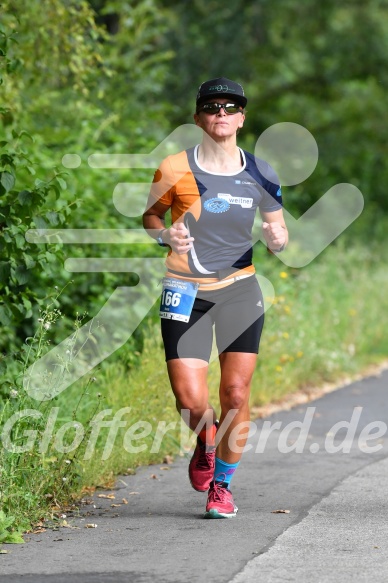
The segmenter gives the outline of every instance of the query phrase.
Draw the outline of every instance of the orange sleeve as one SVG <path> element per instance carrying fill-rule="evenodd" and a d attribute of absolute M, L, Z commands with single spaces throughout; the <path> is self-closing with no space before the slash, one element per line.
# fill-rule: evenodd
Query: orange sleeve
<path fill-rule="evenodd" d="M 169 157 L 164 159 L 155 173 L 154 176 L 150 191 L 150 199 L 151 205 L 157 201 L 167 206 L 171 207 L 176 191 L 175 185 L 177 181 L 173 171 Z"/>

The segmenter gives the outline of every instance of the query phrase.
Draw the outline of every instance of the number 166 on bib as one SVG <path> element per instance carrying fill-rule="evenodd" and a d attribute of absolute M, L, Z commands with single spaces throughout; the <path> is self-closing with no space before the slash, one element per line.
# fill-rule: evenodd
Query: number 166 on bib
<path fill-rule="evenodd" d="M 161 298 L 160 310 L 159 314 L 161 318 L 173 319 L 185 322 L 189 321 L 198 287 L 198 284 L 191 282 L 167 277 L 163 279 L 163 288 Z"/>

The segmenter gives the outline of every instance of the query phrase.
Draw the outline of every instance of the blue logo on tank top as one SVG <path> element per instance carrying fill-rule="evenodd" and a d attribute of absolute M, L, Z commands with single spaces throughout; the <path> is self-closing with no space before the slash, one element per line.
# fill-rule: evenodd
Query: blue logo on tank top
<path fill-rule="evenodd" d="M 209 212 L 216 213 L 221 213 L 225 212 L 230 209 L 230 204 L 225 200 L 218 198 L 214 198 L 207 200 L 204 204 L 204 209 Z"/>

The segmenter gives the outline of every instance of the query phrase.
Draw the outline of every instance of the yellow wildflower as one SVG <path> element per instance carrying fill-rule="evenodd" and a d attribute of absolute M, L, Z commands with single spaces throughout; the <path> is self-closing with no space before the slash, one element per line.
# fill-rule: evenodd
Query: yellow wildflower
<path fill-rule="evenodd" d="M 304 354 L 303 351 L 299 351 L 296 353 L 296 357 L 299 358 L 301 358 L 303 355 Z"/>
<path fill-rule="evenodd" d="M 286 279 L 288 277 L 288 273 L 284 271 L 281 271 L 283 272 L 279 272 L 281 273 L 279 274 L 281 278 Z"/>

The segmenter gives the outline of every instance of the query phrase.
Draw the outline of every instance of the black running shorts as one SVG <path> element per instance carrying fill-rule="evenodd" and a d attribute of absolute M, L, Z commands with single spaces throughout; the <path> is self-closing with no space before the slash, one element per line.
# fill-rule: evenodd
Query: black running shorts
<path fill-rule="evenodd" d="M 264 322 L 264 304 L 261 289 L 254 275 L 247 278 L 240 280 L 222 289 L 211 291 L 199 291 L 195 300 L 189 323 L 168 319 L 161 319 L 161 327 L 166 357 L 166 361 L 178 358 L 195 358 L 209 361 L 212 348 L 214 326 L 218 353 L 231 352 L 258 353 L 260 340 Z"/>

